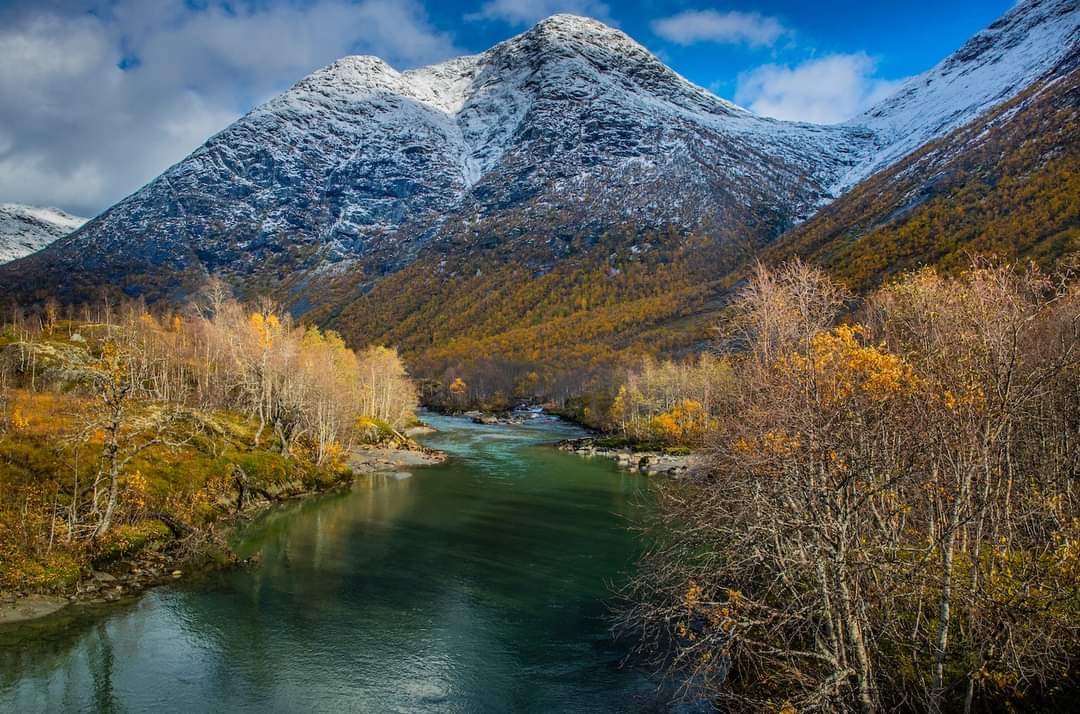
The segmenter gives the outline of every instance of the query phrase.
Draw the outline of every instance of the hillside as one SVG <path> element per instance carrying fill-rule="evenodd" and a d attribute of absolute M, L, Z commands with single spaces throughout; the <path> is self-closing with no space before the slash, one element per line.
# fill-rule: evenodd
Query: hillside
<path fill-rule="evenodd" d="M 416 391 L 394 351 L 377 348 L 354 353 L 335 334 L 290 321 L 288 316 L 226 301 L 206 306 L 201 316 L 149 312 L 136 304 L 87 307 L 82 321 L 59 320 L 51 313 L 42 324 L 12 309 L 0 322 L 0 593 L 32 591 L 96 598 L 106 593 L 96 571 L 110 570 L 111 597 L 152 584 L 178 566 L 229 554 L 219 530 L 243 511 L 350 482 L 353 476 L 391 468 L 397 457 L 381 447 L 418 448 L 400 435 L 415 419 Z M 235 385 L 257 383 L 257 393 Z"/>
<path fill-rule="evenodd" d="M 383 282 L 336 317 L 335 323 L 348 333 L 401 345 L 421 373 L 446 383 L 452 374 L 467 374 L 489 393 L 570 395 L 613 363 L 633 363 L 639 354 L 682 354 L 708 342 L 722 309 L 754 260 L 778 263 L 794 255 L 823 266 L 858 292 L 869 291 L 890 276 L 928 264 L 950 271 L 969 266 L 972 255 L 1033 258 L 1048 267 L 1063 256 L 1080 250 L 1077 120 L 1079 74 L 1075 49 L 1018 96 L 920 149 L 891 168 L 874 175 L 759 252 L 747 235 L 742 252 L 720 251 L 708 236 L 638 235 L 631 230 L 609 234 L 594 248 L 585 247 L 541 276 L 533 275 L 497 251 L 467 259 L 481 269 L 478 274 L 455 274 L 440 280 L 440 262 L 418 263 Z"/>
<path fill-rule="evenodd" d="M 477 248 L 514 241 L 557 225 L 556 234 L 524 240 L 537 268 L 564 254 L 564 240 L 580 233 L 596 239 L 612 226 L 631 222 L 641 230 L 709 231 L 723 241 L 725 233 L 747 227 L 757 241 L 769 240 L 812 212 L 868 149 L 871 135 L 858 127 L 825 127 L 760 118 L 686 81 L 623 33 L 591 20 L 560 14 L 481 54 L 402 73 L 374 57 L 347 57 L 315 73 L 234 123 L 163 175 L 100 216 L 74 236 L 11 273 L 31 293 L 43 277 L 62 271 L 72 278 L 61 289 L 76 300 L 105 282 L 154 299 L 180 299 L 209 273 L 222 272 L 241 289 L 271 291 L 302 310 L 317 299 L 328 276 L 343 276 L 360 291 L 382 274 L 410 264 L 426 246 Z"/>
<path fill-rule="evenodd" d="M 927 143 L 969 123 L 987 111 L 1017 95 L 1034 82 L 1068 63 L 1080 41 L 1079 9 L 1076 0 L 1031 0 L 1017 3 L 1014 8 L 971 38 L 955 52 L 931 69 L 907 81 L 893 94 L 846 123 L 870 129 L 877 138 L 875 150 L 844 182 L 848 186 L 889 166 Z"/>
<path fill-rule="evenodd" d="M 938 141 L 932 142 L 891 168 L 866 181 L 772 245 L 764 254 L 767 260 L 779 260 L 794 254 L 824 267 L 858 291 L 868 290 L 892 275 L 924 265 L 935 265 L 950 270 L 967 266 L 972 255 L 993 255 L 1004 258 L 1031 258 L 1047 266 L 1067 254 L 1080 250 L 1080 55 L 1074 51 L 1050 78 L 1029 88 L 1019 96 Z"/>

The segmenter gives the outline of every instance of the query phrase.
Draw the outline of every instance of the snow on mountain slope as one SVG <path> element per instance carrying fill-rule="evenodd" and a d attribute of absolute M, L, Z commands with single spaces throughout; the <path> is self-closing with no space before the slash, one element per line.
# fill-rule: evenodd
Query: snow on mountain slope
<path fill-rule="evenodd" d="M 290 258 L 290 271 L 352 265 L 358 258 L 375 271 L 406 263 L 422 246 L 436 240 L 460 240 L 465 226 L 505 225 L 512 214 L 523 228 L 557 221 L 568 230 L 598 236 L 609 227 L 632 223 L 640 228 L 730 231 L 749 225 L 766 240 L 809 215 L 872 139 L 864 129 L 789 123 L 758 117 L 692 85 L 623 33 L 591 20 L 560 14 L 481 54 L 402 73 L 374 57 L 346 57 L 315 73 L 234 123 L 163 175 L 117 205 L 54 250 L 61 262 L 88 271 L 144 272 L 166 264 L 172 272 L 226 269 L 243 277 Z"/>
<path fill-rule="evenodd" d="M 570 252 L 575 240 L 598 241 L 611 230 L 697 232 L 742 253 L 754 250 L 810 216 L 852 184 L 1007 98 L 1049 72 L 1077 43 L 1077 0 L 1031 0 L 1016 7 L 942 63 L 866 113 L 843 125 L 823 126 L 761 118 L 685 80 L 627 35 L 590 19 L 557 15 L 483 53 L 401 73 L 375 57 L 346 57 L 314 73 L 234 123 L 142 189 L 0 280 L 27 282 L 64 274 L 66 290 L 113 281 L 154 297 L 178 296 L 211 272 L 224 272 L 242 286 L 288 290 L 289 299 L 304 303 L 326 275 L 345 276 L 362 290 L 381 275 L 409 264 L 424 250 L 438 250 L 455 269 L 464 268 L 471 251 L 517 244 L 538 271 Z"/>
<path fill-rule="evenodd" d="M 74 216 L 55 208 L 46 208 L 10 203 L 0 203 L 0 264 L 19 258 L 39 250 L 56 240 L 73 232 L 83 225 L 87 219 Z"/>
<path fill-rule="evenodd" d="M 842 180 L 836 191 L 842 192 L 864 178 L 894 163 L 926 143 L 966 124 L 991 108 L 1015 96 L 1034 81 L 1051 71 L 1080 44 L 1080 3 L 1076 0 L 1028 0 L 1020 3 L 988 27 L 971 38 L 957 51 L 928 71 L 909 80 L 894 94 L 846 124 L 872 130 L 877 138 L 874 151 Z"/>

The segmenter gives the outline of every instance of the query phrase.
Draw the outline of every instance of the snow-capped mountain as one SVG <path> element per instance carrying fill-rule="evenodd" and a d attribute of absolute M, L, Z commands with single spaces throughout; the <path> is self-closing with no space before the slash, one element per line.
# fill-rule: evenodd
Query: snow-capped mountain
<path fill-rule="evenodd" d="M 73 232 L 86 223 L 87 219 L 71 215 L 59 209 L 32 206 L 10 203 L 0 203 L 0 264 L 28 255 Z"/>
<path fill-rule="evenodd" d="M 610 230 L 697 232 L 746 251 L 772 240 L 860 180 L 1046 76 L 1077 43 L 1077 0 L 1028 0 L 976 36 L 955 54 L 865 114 L 844 125 L 822 126 L 761 118 L 690 83 L 625 34 L 593 20 L 560 14 L 480 54 L 402 73 L 374 57 L 348 57 L 316 72 L 231 125 L 163 175 L 14 272 L 0 275 L 0 282 L 65 275 L 63 289 L 73 294 L 104 281 L 153 297 L 179 297 L 210 272 L 224 272 L 240 284 L 287 293 L 294 306 L 327 299 L 318 286 L 333 276 L 363 287 L 432 250 L 445 254 L 449 270 L 468 269 L 468 254 L 494 245 L 521 244 L 539 271 L 562 256 L 574 238 L 596 243 Z"/>
<path fill-rule="evenodd" d="M 482 54 L 402 73 L 374 57 L 347 57 L 313 74 L 215 136 L 185 160 L 96 220 L 71 241 L 68 255 L 95 272 L 117 261 L 169 265 L 171 270 L 225 268 L 239 274 L 257 272 L 280 253 L 305 253 L 305 267 L 360 258 L 380 268 L 401 263 L 428 241 L 518 212 L 524 220 L 561 213 L 576 231 L 593 232 L 631 220 L 642 228 L 723 229 L 736 223 L 767 224 L 772 235 L 810 214 L 873 138 L 864 129 L 796 124 L 757 117 L 686 81 L 626 35 L 593 20 L 560 14 Z"/>
<path fill-rule="evenodd" d="M 1052 71 L 1080 46 L 1080 4 L 1075 0 L 1030 0 L 1020 3 L 988 27 L 971 38 L 956 52 L 928 71 L 907 81 L 891 96 L 849 121 L 847 125 L 869 128 L 876 137 L 874 150 L 843 181 L 837 192 L 842 192 L 862 179 L 893 164 L 928 142 L 966 124 L 993 107 L 1017 95 L 1035 80 Z"/>

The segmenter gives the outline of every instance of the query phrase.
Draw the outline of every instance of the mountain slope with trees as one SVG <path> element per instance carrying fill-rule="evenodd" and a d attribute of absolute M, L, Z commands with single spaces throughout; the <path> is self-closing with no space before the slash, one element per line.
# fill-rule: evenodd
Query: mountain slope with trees
<path fill-rule="evenodd" d="M 0 292 L 28 303 L 55 294 L 75 302 L 117 292 L 165 302 L 183 300 L 213 273 L 229 281 L 242 297 L 268 296 L 359 344 L 398 344 L 416 374 L 438 382 L 436 393 L 460 376 L 474 399 L 498 402 L 530 396 L 566 397 L 603 378 L 610 365 L 636 362 L 644 354 L 678 355 L 700 349 L 747 267 L 760 257 L 774 263 L 794 253 L 823 264 L 854 288 L 869 289 L 891 274 L 922 264 L 958 265 L 967 251 L 1038 257 L 1046 264 L 1075 248 L 1075 79 L 1080 17 L 1075 0 L 1032 0 L 1019 4 L 937 66 L 906 83 L 895 95 L 843 126 L 826 127 L 761 119 L 690 84 L 625 35 L 592 20 L 559 15 L 481 54 L 402 73 L 374 58 L 347 58 L 319 71 L 215 136 L 195 153 L 67 239 L 0 270 Z"/>
<path fill-rule="evenodd" d="M 497 245 L 486 252 L 424 259 L 390 277 L 328 319 L 348 334 L 364 334 L 399 345 L 421 374 L 447 383 L 456 375 L 475 385 L 478 398 L 546 395 L 565 398 L 606 374 L 603 364 L 633 365 L 644 355 L 682 355 L 707 344 L 733 290 L 758 260 L 776 264 L 795 254 L 824 268 L 855 291 L 866 292 L 906 271 L 930 264 L 948 272 L 963 269 L 975 255 L 1033 259 L 1047 268 L 1080 249 L 1080 141 L 1080 73 L 1075 52 L 1021 94 L 867 180 L 770 244 L 758 245 L 750 230 L 723 248 L 707 235 L 636 234 L 632 227 L 609 232 L 596 242 L 580 239 L 543 275 L 517 263 L 517 254 Z M 477 272 L 460 270 L 462 262 Z"/>
<path fill-rule="evenodd" d="M 1080 69 L 1080 52 L 1073 52 L 1047 77 L 1007 103 L 912 154 L 897 165 L 875 175 L 770 246 L 763 256 L 777 260 L 795 254 L 822 266 L 857 290 L 870 288 L 894 274 L 923 265 L 936 265 L 948 269 L 963 268 L 974 254 L 1030 258 L 1048 266 L 1066 254 L 1080 250 Z"/>

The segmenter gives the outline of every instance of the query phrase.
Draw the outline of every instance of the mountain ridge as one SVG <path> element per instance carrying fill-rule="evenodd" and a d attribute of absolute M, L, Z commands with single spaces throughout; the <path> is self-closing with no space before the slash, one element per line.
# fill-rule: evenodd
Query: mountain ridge
<path fill-rule="evenodd" d="M 908 80 L 891 95 L 844 123 L 869 128 L 886 143 L 875 147 L 874 154 L 864 165 L 844 179 L 842 193 L 860 180 L 892 165 L 932 139 L 943 136 L 1020 93 L 1024 88 L 1055 69 L 1080 42 L 1079 6 L 1076 0 L 1044 0 L 1019 3 L 932 68 Z"/>
<path fill-rule="evenodd" d="M 928 143 L 887 169 L 879 172 L 765 249 L 762 258 L 773 263 L 795 254 L 826 269 L 857 291 L 866 292 L 898 273 L 931 264 L 953 270 L 967 264 L 975 256 L 996 256 L 1003 259 L 1028 258 L 1048 265 L 1071 253 L 1080 252 L 1080 142 L 1076 141 L 1080 118 L 1080 48 L 1075 48 L 1058 64 L 1055 75 L 1033 84 L 1019 94 L 937 140 Z"/>
<path fill-rule="evenodd" d="M 867 125 L 820 126 L 758 117 L 688 82 L 623 33 L 591 20 L 559 15 L 480 54 L 401 73 L 375 57 L 348 57 L 326 66 L 246 115 L 155 180 L 67 239 L 0 272 L 9 293 L 27 300 L 42 296 L 51 276 L 66 275 L 63 298 L 87 299 L 104 283 L 149 300 L 183 301 L 211 274 L 221 274 L 244 296 L 270 294 L 299 314 L 342 331 L 351 341 L 399 344 L 423 375 L 463 373 L 469 360 L 489 362 L 487 379 L 501 389 L 545 360 L 559 363 L 539 376 L 549 385 L 562 384 L 559 370 L 586 374 L 630 351 L 677 351 L 702 342 L 740 263 L 784 250 L 809 256 L 800 237 L 878 178 L 934 142 L 969 141 L 961 130 L 1036 85 L 1071 75 L 1080 15 L 1073 0 L 1032 0 L 1014 8 L 956 52 L 868 112 Z M 941 164 L 915 160 L 909 194 L 934 184 Z M 970 173 L 992 160 L 980 153 L 963 165 Z M 1010 155 L 1023 148 L 1000 144 L 998 150 Z"/>
<path fill-rule="evenodd" d="M 568 210 L 579 215 L 582 230 L 596 232 L 631 218 L 647 228 L 716 229 L 765 221 L 770 238 L 808 215 L 828 196 L 827 187 L 851 167 L 854 145 L 871 139 L 859 129 L 793 124 L 757 117 L 689 83 L 624 34 L 596 22 L 565 15 L 549 19 L 481 54 L 403 73 L 372 57 L 348 57 L 316 72 L 240 119 L 151 183 L 102 215 L 72 240 L 67 256 L 60 245 L 51 255 L 69 274 L 146 274 L 165 263 L 196 280 L 206 273 L 227 267 L 243 280 L 281 252 L 299 252 L 289 270 L 341 270 L 359 259 L 365 272 L 394 269 L 435 237 L 445 238 L 463 225 L 498 221 L 506 211 L 545 212 Z M 184 291 L 167 285 L 156 297 Z M 679 200 L 656 200 L 679 189 Z M 139 251 L 127 245 L 137 235 Z"/>

